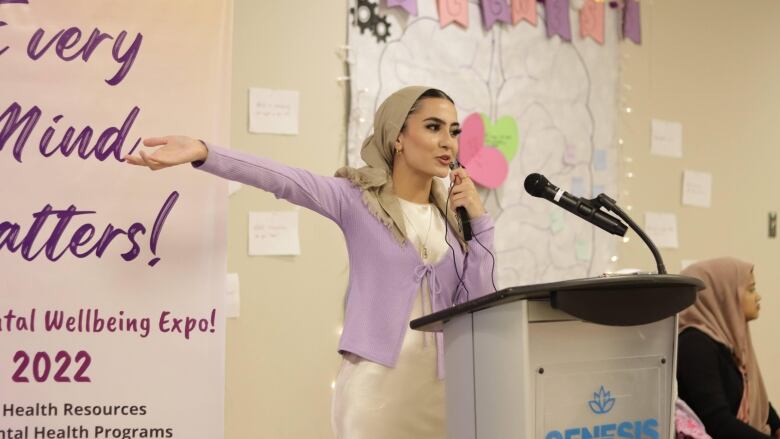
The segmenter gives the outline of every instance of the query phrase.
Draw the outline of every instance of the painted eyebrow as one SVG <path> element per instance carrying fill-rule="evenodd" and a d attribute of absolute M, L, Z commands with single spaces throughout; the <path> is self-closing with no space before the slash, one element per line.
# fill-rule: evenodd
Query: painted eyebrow
<path fill-rule="evenodd" d="M 424 122 L 431 121 L 437 122 L 441 124 L 446 125 L 446 122 L 443 120 L 436 117 L 430 117 L 426 119 L 425 118 Z M 450 125 L 452 126 L 459 126 L 461 125 L 457 122 L 455 122 Z"/>

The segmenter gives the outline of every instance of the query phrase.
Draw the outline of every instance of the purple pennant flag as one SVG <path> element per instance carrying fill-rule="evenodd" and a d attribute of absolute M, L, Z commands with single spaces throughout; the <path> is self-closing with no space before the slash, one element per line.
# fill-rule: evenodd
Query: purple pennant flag
<path fill-rule="evenodd" d="M 623 18 L 623 37 L 631 40 L 637 44 L 641 44 L 640 6 L 638 0 L 625 0 Z"/>
<path fill-rule="evenodd" d="M 389 8 L 390 7 L 400 7 L 406 10 L 410 15 L 417 16 L 418 12 L 417 0 L 388 0 L 387 4 Z"/>
<path fill-rule="evenodd" d="M 511 23 L 511 12 L 507 0 L 481 0 L 483 20 L 484 27 L 488 30 L 491 29 L 495 22 L 500 21 L 506 23 Z"/>
<path fill-rule="evenodd" d="M 569 0 L 545 0 L 547 33 L 548 38 L 558 34 L 563 40 L 568 41 L 572 40 L 571 28 L 569 14 Z"/>

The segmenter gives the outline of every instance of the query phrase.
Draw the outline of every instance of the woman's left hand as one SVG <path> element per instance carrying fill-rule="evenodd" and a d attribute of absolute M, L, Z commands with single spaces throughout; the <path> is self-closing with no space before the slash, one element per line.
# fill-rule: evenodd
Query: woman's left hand
<path fill-rule="evenodd" d="M 480 197 L 473 182 L 464 168 L 458 168 L 451 171 L 450 178 L 455 184 L 452 188 L 450 198 L 450 205 L 453 211 L 458 207 L 464 207 L 467 211 L 471 219 L 483 216 L 486 212 Z"/>

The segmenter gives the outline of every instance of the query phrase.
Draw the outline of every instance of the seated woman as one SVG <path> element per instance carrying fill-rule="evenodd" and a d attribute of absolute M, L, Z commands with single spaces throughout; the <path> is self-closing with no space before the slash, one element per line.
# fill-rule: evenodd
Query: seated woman
<path fill-rule="evenodd" d="M 733 258 L 720 258 L 693 264 L 680 273 L 704 281 L 705 289 L 700 292 L 695 303 L 680 314 L 680 329 L 677 374 L 680 398 L 686 402 L 702 420 L 708 433 L 715 439 L 737 438 L 742 439 L 780 437 L 780 420 L 769 402 L 752 344 L 748 322 L 758 318 L 760 295 L 756 292 L 753 265 Z"/>

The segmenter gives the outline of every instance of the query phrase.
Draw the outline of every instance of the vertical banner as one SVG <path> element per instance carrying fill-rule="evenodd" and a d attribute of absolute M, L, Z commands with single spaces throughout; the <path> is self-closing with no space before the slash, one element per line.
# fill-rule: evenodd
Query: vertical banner
<path fill-rule="evenodd" d="M 0 0 L 0 276 L 0 438 L 155 438 L 210 439 L 223 438 L 224 361 L 225 227 L 226 184 L 186 166 L 155 172 L 125 164 L 121 157 L 139 150 L 142 137 L 181 134 L 227 143 L 227 131 L 233 3 L 229 0 L 182 1 L 120 0 L 105 2 L 82 0 Z"/>

